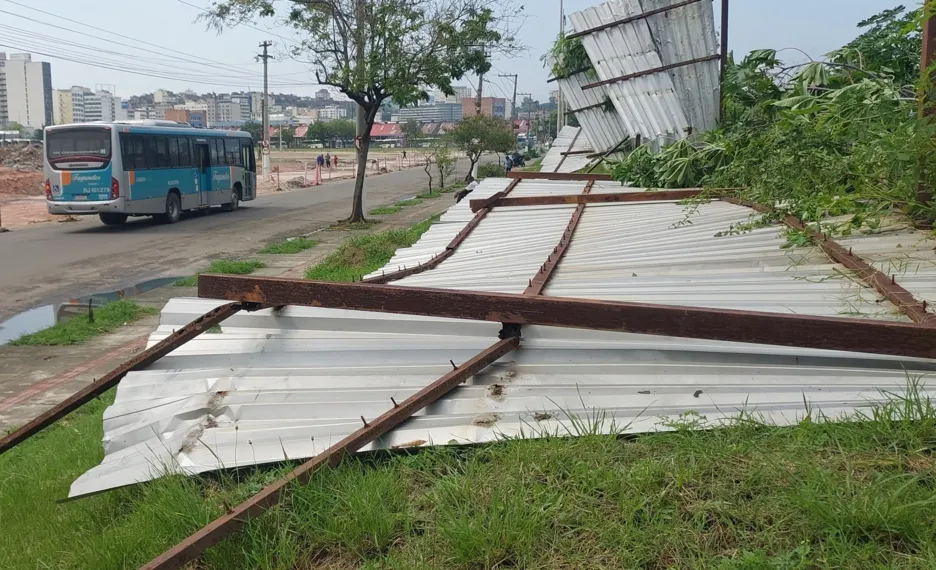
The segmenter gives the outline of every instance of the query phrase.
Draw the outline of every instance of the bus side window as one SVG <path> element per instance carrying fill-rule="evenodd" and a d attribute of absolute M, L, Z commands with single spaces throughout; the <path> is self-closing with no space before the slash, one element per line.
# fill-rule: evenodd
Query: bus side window
<path fill-rule="evenodd" d="M 135 170 L 145 170 L 147 165 L 144 150 L 144 144 L 142 138 L 138 136 L 134 136 L 131 140 L 133 148 L 133 161 L 130 167 Z"/>
<path fill-rule="evenodd" d="M 249 149 L 248 162 L 248 170 L 251 172 L 256 172 L 255 151 L 254 146 L 251 140 L 251 144 L 245 146 Z"/>
<path fill-rule="evenodd" d="M 179 147 L 179 166 L 185 168 L 192 167 L 192 162 L 189 145 L 189 139 L 182 137 L 177 139 Z"/>
<path fill-rule="evenodd" d="M 210 156 L 211 166 L 219 165 L 223 164 L 223 151 L 219 158 L 219 147 L 218 143 L 221 142 L 217 139 L 209 139 Z"/>
<path fill-rule="evenodd" d="M 227 164 L 231 166 L 239 166 L 240 164 L 239 156 L 240 152 L 239 141 L 233 138 L 224 139 L 226 159 Z"/>
<path fill-rule="evenodd" d="M 160 137 L 156 137 L 156 151 L 159 168 L 166 168 L 170 167 L 170 163 L 168 143 L 167 137 Z"/>
<path fill-rule="evenodd" d="M 169 149 L 169 153 L 170 167 L 175 168 L 180 167 L 179 158 L 179 150 L 178 139 L 172 137 L 168 139 Z"/>
<path fill-rule="evenodd" d="M 143 136 L 142 138 L 145 161 L 146 168 L 152 169 L 157 168 L 159 163 L 157 158 L 157 154 L 155 142 L 155 137 L 151 136 Z"/>

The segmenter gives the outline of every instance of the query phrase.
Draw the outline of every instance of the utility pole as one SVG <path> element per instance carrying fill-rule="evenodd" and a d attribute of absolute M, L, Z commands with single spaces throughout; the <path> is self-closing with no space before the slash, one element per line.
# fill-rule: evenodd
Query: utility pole
<path fill-rule="evenodd" d="M 483 72 L 479 74 L 479 78 L 478 89 L 476 97 L 475 105 L 476 115 L 481 115 L 481 102 L 483 90 L 484 76 Z"/>
<path fill-rule="evenodd" d="M 263 41 L 258 45 L 263 49 L 263 53 L 257 56 L 262 59 L 263 63 L 264 75 L 263 98 L 262 103 L 262 132 L 263 148 L 261 148 L 263 177 L 266 177 L 270 171 L 269 146 L 269 109 L 268 102 L 269 98 L 268 91 L 268 60 L 273 57 L 268 54 L 268 49 L 273 43 L 269 41 Z"/>
<path fill-rule="evenodd" d="M 516 109 L 517 97 L 517 92 L 518 74 L 499 74 L 498 77 L 507 78 L 512 78 L 514 87 L 513 90 L 512 108 L 511 119 L 513 120 L 518 118 L 519 114 Z"/>
<path fill-rule="evenodd" d="M 527 146 L 528 152 L 531 147 L 532 123 L 532 93 L 519 93 L 518 95 L 522 96 L 526 96 L 531 103 L 527 110 L 528 118 L 527 116 L 528 125 L 527 142 Z M 520 116 L 518 113 L 518 117 Z"/>
<path fill-rule="evenodd" d="M 565 123 L 564 112 L 564 101 L 561 89 L 559 89 L 557 100 L 557 137 Z M 564 16 L 564 0 L 560 0 L 560 36 L 564 36 L 565 25 Z"/>

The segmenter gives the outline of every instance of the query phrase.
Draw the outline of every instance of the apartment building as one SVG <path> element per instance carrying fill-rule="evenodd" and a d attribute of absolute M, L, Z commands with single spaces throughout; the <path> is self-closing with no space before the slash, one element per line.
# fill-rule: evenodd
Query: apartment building
<path fill-rule="evenodd" d="M 53 108 L 54 104 L 51 77 L 51 65 L 47 62 L 33 62 L 31 54 L 25 53 L 10 54 L 9 60 L 4 53 L 0 72 L 4 94 L 0 99 L 0 119 L 4 122 L 14 122 L 29 128 L 40 128 L 54 123 Z"/>

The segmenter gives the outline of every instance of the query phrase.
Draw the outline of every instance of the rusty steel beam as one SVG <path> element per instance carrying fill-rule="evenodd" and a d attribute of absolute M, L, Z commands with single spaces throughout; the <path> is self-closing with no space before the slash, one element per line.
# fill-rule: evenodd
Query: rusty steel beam
<path fill-rule="evenodd" d="M 638 303 L 492 293 L 368 284 L 331 283 L 289 279 L 205 274 L 199 279 L 199 296 L 270 305 L 298 305 L 530 325 L 540 325 L 784 346 L 882 354 L 936 359 L 936 328 L 901 322 L 811 316 Z"/>
<path fill-rule="evenodd" d="M 519 337 L 513 336 L 501 340 L 458 367 L 390 409 L 379 417 L 364 422 L 362 427 L 292 471 L 284 477 L 264 487 L 261 491 L 193 534 L 144 566 L 140 570 L 158 570 L 179 569 L 189 562 L 194 560 L 208 548 L 241 529 L 249 519 L 256 517 L 279 502 L 292 483 L 305 484 L 317 470 L 326 466 L 334 467 L 347 455 L 358 451 L 368 444 L 378 439 L 422 409 L 435 402 L 461 384 L 519 346 Z"/>
<path fill-rule="evenodd" d="M 567 251 L 585 208 L 585 204 L 581 203 L 576 208 L 558 244 L 537 273 L 530 281 L 523 294 L 535 296 L 541 295 L 558 266 Z M 589 180 L 581 195 L 589 195 L 595 182 Z"/>
<path fill-rule="evenodd" d="M 480 223 L 484 219 L 494 203 L 498 200 L 508 195 L 522 180 L 514 178 L 505 190 L 497 193 L 486 199 L 480 200 L 472 200 L 471 205 L 477 202 L 481 204 L 477 209 L 472 208 L 472 211 L 477 213 L 446 247 L 444 251 L 434 257 L 428 262 L 407 268 L 405 267 L 398 271 L 362 280 L 366 283 L 384 284 L 426 271 L 434 268 L 453 255 L 457 248 Z"/>
<path fill-rule="evenodd" d="M 802 232 L 831 259 L 856 273 L 859 278 L 873 288 L 883 297 L 893 304 L 913 321 L 925 326 L 936 327 L 936 314 L 929 312 L 926 301 L 917 300 L 912 293 L 897 283 L 895 276 L 888 276 L 845 248 L 840 244 L 808 226 L 795 216 L 785 214 L 782 218 L 783 223 L 791 228 Z M 749 201 L 723 196 L 720 200 L 754 209 L 762 213 L 771 213 L 771 208 Z"/>
<path fill-rule="evenodd" d="M 628 192 L 592 194 L 551 195 L 518 197 L 512 198 L 501 198 L 487 207 L 503 207 L 584 204 L 632 202 L 668 201 L 689 199 L 702 195 L 705 190 L 701 188 L 693 188 L 689 189 Z M 473 211 L 484 207 L 482 201 L 471 200 L 470 205 Z"/>
<path fill-rule="evenodd" d="M 649 69 L 588 84 L 582 87 L 583 90 L 595 88 L 601 86 L 612 84 L 667 71 L 672 69 L 706 62 L 722 58 L 718 53 L 713 55 L 701 57 L 681 62 L 678 62 Z"/>
<path fill-rule="evenodd" d="M 543 180 L 566 181 L 612 181 L 611 176 L 607 174 L 560 173 L 550 172 L 543 172 L 521 171 L 513 170 L 507 174 L 507 178 L 525 180 Z"/>
<path fill-rule="evenodd" d="M 604 24 L 585 30 L 568 35 L 566 39 L 573 39 L 636 21 L 642 20 L 658 14 L 663 13 L 699 2 L 700 0 L 686 0 L 675 4 L 651 10 Z"/>
<path fill-rule="evenodd" d="M 579 127 L 579 129 L 574 136 L 567 150 L 571 151 L 580 135 L 581 135 L 583 129 Z M 559 162 L 555 168 L 553 172 L 556 173 L 565 161 L 568 155 L 563 154 Z"/>
<path fill-rule="evenodd" d="M 130 371 L 146 367 L 180 346 L 244 308 L 241 303 L 231 303 L 216 308 L 176 331 L 155 345 L 123 363 L 110 372 L 6 436 L 0 439 L 0 454 L 9 450 L 116 385 Z"/>

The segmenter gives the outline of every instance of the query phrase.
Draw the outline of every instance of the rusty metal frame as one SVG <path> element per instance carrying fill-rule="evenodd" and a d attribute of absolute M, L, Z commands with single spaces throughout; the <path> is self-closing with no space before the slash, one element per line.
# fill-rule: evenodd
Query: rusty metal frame
<path fill-rule="evenodd" d="M 490 204 L 480 200 L 470 200 L 470 205 L 473 211 L 487 207 L 505 207 L 584 204 L 634 202 L 669 201 L 676 201 L 696 198 L 707 191 L 701 188 L 689 188 L 691 189 L 665 190 L 592 194 L 583 194 L 528 196 L 511 198 L 503 197 Z M 595 182 L 589 180 L 590 184 Z"/>
<path fill-rule="evenodd" d="M 594 174 L 572 173 L 543 172 L 521 171 L 513 170 L 506 175 L 509 179 L 532 180 L 576 181 L 588 182 L 593 180 L 596 181 L 612 181 L 610 174 Z"/>
<path fill-rule="evenodd" d="M 334 467 L 347 455 L 358 451 L 368 444 L 378 439 L 422 409 L 436 401 L 519 346 L 519 336 L 510 336 L 499 341 L 399 404 L 393 403 L 393 407 L 380 416 L 368 422 L 362 416 L 363 426 L 326 450 L 298 467 L 282 478 L 268 485 L 256 494 L 165 552 L 141 568 L 143 570 L 157 570 L 178 569 L 193 560 L 208 548 L 243 527 L 249 519 L 259 515 L 280 501 L 283 495 L 294 482 L 304 485 L 318 469 L 327 466 Z"/>
<path fill-rule="evenodd" d="M 512 180 L 506 189 L 482 200 L 472 200 L 471 204 L 479 203 L 478 208 L 471 208 L 476 214 L 472 219 L 451 241 L 443 252 L 433 257 L 429 262 L 408 268 L 404 267 L 399 271 L 366 279 L 362 282 L 378 284 L 384 284 L 426 271 L 434 268 L 453 255 L 458 247 L 482 221 L 493 207 L 494 203 L 510 194 L 522 180 L 517 178 Z"/>
<path fill-rule="evenodd" d="M 573 39 L 636 21 L 642 20 L 658 14 L 663 13 L 702 1 L 703 0 L 687 0 L 668 6 L 659 8 L 631 16 L 575 33 L 566 36 L 567 39 Z"/>
<path fill-rule="evenodd" d="M 782 220 L 788 227 L 802 232 L 832 260 L 855 272 L 859 278 L 873 288 L 883 297 L 894 305 L 916 323 L 931 327 L 936 327 L 936 314 L 928 311 L 927 302 L 916 299 L 913 293 L 898 284 L 895 275 L 889 276 L 871 265 L 850 250 L 823 234 L 813 229 L 793 215 L 783 215 Z M 720 197 L 721 200 L 738 205 L 748 207 L 762 213 L 770 213 L 774 211 L 770 208 L 750 201 L 729 197 Z"/>
<path fill-rule="evenodd" d="M 558 244 L 537 273 L 530 281 L 523 294 L 535 296 L 541 295 L 567 251 L 584 211 L 586 204 L 581 202 L 576 208 Z M 590 194 L 595 181 L 588 181 L 581 195 L 586 196 Z"/>
<path fill-rule="evenodd" d="M 716 54 L 685 61 L 665 65 L 613 78 L 584 85 L 581 89 L 585 90 L 616 83 L 626 81 L 653 74 L 667 71 L 677 68 L 706 62 L 722 58 L 719 54 Z"/>
<path fill-rule="evenodd" d="M 798 315 L 667 305 L 508 294 L 356 283 L 333 283 L 279 278 L 206 274 L 199 277 L 199 296 L 268 305 L 297 305 L 507 323 L 518 325 L 538 325 L 795 347 L 891 355 L 919 358 L 936 358 L 936 328 L 912 323 Z"/>
<path fill-rule="evenodd" d="M 155 345 L 123 363 L 113 370 L 13 432 L 0 439 L 0 454 L 9 450 L 113 387 L 130 371 L 146 367 L 195 337 L 246 307 L 240 303 L 230 303 L 216 308 L 179 329 Z"/>

